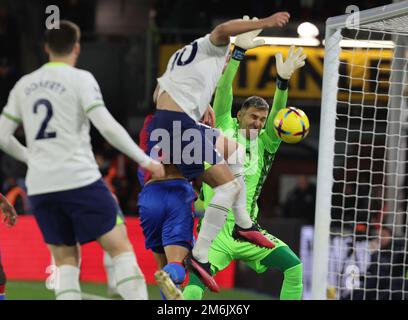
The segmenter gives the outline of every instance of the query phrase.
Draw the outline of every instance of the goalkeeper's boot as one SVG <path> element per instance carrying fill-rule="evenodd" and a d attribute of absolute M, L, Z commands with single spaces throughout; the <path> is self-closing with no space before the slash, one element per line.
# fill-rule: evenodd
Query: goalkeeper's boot
<path fill-rule="evenodd" d="M 165 271 L 163 270 L 159 270 L 155 272 L 154 276 L 157 283 L 161 291 L 167 300 L 185 300 L 181 291 L 171 279 L 169 274 Z"/>
<path fill-rule="evenodd" d="M 219 292 L 220 290 L 219 286 L 218 285 L 212 275 L 211 271 L 211 267 L 210 263 L 203 263 L 194 258 L 194 257 L 191 253 L 189 254 L 188 254 L 184 261 L 185 265 L 189 271 L 195 273 L 206 287 L 208 287 L 211 291 L 215 292 Z"/>
<path fill-rule="evenodd" d="M 252 243 L 261 247 L 269 248 L 271 249 L 275 247 L 275 244 L 262 233 L 262 230 L 258 224 L 254 224 L 249 228 L 246 229 L 239 227 L 236 223 L 232 232 L 232 236 L 235 240 L 242 241 L 247 241 Z"/>

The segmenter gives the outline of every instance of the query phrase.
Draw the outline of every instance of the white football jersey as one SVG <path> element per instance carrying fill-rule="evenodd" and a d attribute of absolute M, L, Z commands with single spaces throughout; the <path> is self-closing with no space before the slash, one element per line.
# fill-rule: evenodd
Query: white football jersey
<path fill-rule="evenodd" d="M 101 176 L 92 149 L 90 138 L 90 122 L 87 117 L 87 113 L 97 107 L 105 105 L 97 82 L 91 73 L 70 66 L 62 63 L 48 63 L 32 73 L 25 76 L 19 80 L 11 92 L 6 106 L 3 111 L 3 115 L 18 122 L 22 122 L 25 131 L 26 143 L 28 151 L 28 167 L 26 182 L 29 195 L 33 195 L 73 189 L 88 185 L 98 180 Z"/>
<path fill-rule="evenodd" d="M 209 104 L 223 70 L 229 50 L 229 45 L 223 46 L 216 46 L 211 43 L 208 33 L 206 36 L 196 40 L 177 51 L 173 54 L 168 63 L 166 71 L 158 80 L 161 89 L 167 92 L 172 98 L 190 117 L 196 121 L 201 119 Z"/>

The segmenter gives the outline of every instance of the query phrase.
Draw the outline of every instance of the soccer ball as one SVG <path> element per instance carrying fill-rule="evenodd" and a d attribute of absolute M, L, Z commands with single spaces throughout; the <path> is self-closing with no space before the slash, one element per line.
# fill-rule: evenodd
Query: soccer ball
<path fill-rule="evenodd" d="M 289 107 L 280 110 L 277 114 L 274 120 L 274 129 L 277 136 L 281 138 L 284 142 L 289 143 L 297 143 L 304 139 L 308 135 L 309 131 L 309 121 L 307 115 L 300 109 L 293 107 Z"/>

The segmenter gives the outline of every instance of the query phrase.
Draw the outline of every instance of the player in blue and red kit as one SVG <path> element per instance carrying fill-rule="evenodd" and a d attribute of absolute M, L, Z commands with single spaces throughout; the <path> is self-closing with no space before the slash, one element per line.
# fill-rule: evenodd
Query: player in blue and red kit
<path fill-rule="evenodd" d="M 150 174 L 139 167 L 138 178 L 143 188 L 139 196 L 138 204 L 141 224 L 145 238 L 145 246 L 152 251 L 159 270 L 154 274 L 164 299 L 175 300 L 184 299 L 178 287 L 185 279 L 186 273 L 183 261 L 192 248 L 193 230 L 193 203 L 196 198 L 196 194 L 192 186 L 173 165 L 165 165 L 166 173 L 165 177 L 158 179 L 152 179 Z M 139 144 L 142 150 L 147 150 L 147 145 L 151 129 L 151 122 L 153 115 L 147 115 L 140 135 Z"/>

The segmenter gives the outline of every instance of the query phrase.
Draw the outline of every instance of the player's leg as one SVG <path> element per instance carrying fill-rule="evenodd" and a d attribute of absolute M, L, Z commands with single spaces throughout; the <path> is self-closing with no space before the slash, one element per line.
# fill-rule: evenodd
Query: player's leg
<path fill-rule="evenodd" d="M 245 261 L 248 266 L 258 273 L 262 273 L 271 268 L 275 268 L 279 270 L 283 273 L 284 277 L 280 295 L 280 300 L 300 300 L 302 296 L 303 285 L 302 278 L 302 264 L 300 260 L 292 250 L 284 242 L 265 231 L 265 235 L 274 243 L 275 247 L 272 249 L 258 247 L 252 244 L 237 241 L 234 249 L 237 259 Z"/>
<path fill-rule="evenodd" d="M 189 280 L 187 285 L 184 289 L 183 292 L 183 296 L 185 300 L 202 300 L 205 292 L 206 287 L 198 276 L 194 273 L 190 273 L 189 276 Z"/>
<path fill-rule="evenodd" d="M 216 141 L 216 147 L 222 154 L 235 178 L 239 183 L 241 187 L 236 199 L 233 204 L 231 209 L 232 209 L 235 219 L 236 224 L 240 227 L 246 229 L 251 227 L 253 223 L 252 222 L 249 215 L 246 210 L 246 187 L 245 183 L 243 179 L 245 158 L 246 155 L 244 146 L 233 140 L 228 138 L 221 134 Z"/>
<path fill-rule="evenodd" d="M 231 208 L 235 219 L 235 226 L 232 234 L 235 239 L 240 240 L 248 241 L 262 247 L 273 248 L 274 244 L 266 237 L 262 233 L 258 225 L 253 223 L 247 210 L 247 195 L 246 186 L 244 178 L 244 167 L 246 154 L 245 147 L 241 144 L 232 139 L 220 134 L 216 142 L 216 148 L 221 152 L 236 180 L 240 186 L 240 190 Z"/>
<path fill-rule="evenodd" d="M 205 211 L 196 243 L 193 249 L 193 255 L 199 262 L 206 263 L 208 262 L 208 251 L 211 244 L 225 223 L 227 214 L 233 203 L 240 189 L 239 183 L 235 179 L 226 163 L 221 163 L 213 166 L 205 171 L 202 176 L 202 180 L 213 188 L 214 194 L 212 200 Z"/>
<path fill-rule="evenodd" d="M 162 269 L 167 263 L 167 260 L 166 255 L 163 248 L 154 248 L 152 251 L 154 259 L 155 259 L 157 266 L 158 269 Z"/>
<path fill-rule="evenodd" d="M 3 268 L 1 261 L 1 253 L 0 256 L 0 300 L 5 300 L 5 295 L 6 277 L 6 275 Z"/>
<path fill-rule="evenodd" d="M 172 205 L 177 206 L 180 199 L 176 199 L 174 203 L 169 203 L 168 198 L 171 197 L 172 192 L 177 192 L 177 186 L 172 186 L 172 180 L 168 180 L 164 181 L 158 181 L 149 183 L 144 186 L 138 198 L 138 205 L 141 224 L 145 240 L 145 248 L 152 251 L 157 264 L 158 270 L 155 274 L 156 283 L 158 284 L 163 301 L 171 297 L 168 295 L 173 295 L 177 288 L 167 275 L 162 273 L 162 269 L 166 266 L 167 260 L 163 246 L 163 228 L 168 214 Z M 169 228 L 178 228 L 173 222 Z M 174 288 L 172 290 L 168 289 L 168 287 Z M 170 294 L 167 292 L 172 291 Z"/>
<path fill-rule="evenodd" d="M 116 280 L 116 286 L 119 294 L 126 300 L 147 300 L 148 297 L 146 284 L 144 276 L 138 264 L 134 253 L 133 248 L 123 227 L 119 225 L 115 225 L 113 229 L 100 237 L 97 240 L 104 250 L 112 257 L 115 280 Z"/>
<path fill-rule="evenodd" d="M 208 251 L 212 242 L 215 238 L 225 223 L 227 214 L 230 208 L 234 208 L 237 213 L 234 212 L 236 220 L 240 225 L 236 231 L 238 237 L 265 247 L 272 247 L 273 245 L 255 226 L 252 222 L 246 210 L 246 197 L 245 184 L 242 177 L 243 171 L 243 165 L 245 161 L 245 151 L 238 143 L 231 141 L 223 136 L 218 130 L 203 126 L 198 126 L 202 133 L 203 141 L 202 152 L 205 157 L 205 162 L 214 165 L 199 176 L 202 180 L 213 188 L 214 195 L 205 211 L 204 217 L 196 243 L 193 249 L 192 256 L 186 262 L 189 269 L 196 273 L 209 288 L 214 291 L 218 291 L 219 289 L 215 281 L 211 275 L 210 265 L 208 262 Z M 231 164 L 225 162 L 224 158 L 228 159 Z M 218 152 L 219 147 L 223 152 Z"/>
<path fill-rule="evenodd" d="M 114 272 L 114 268 L 113 261 L 110 255 L 105 251 L 104 250 L 103 257 L 103 264 L 107 280 L 107 292 L 108 296 L 113 297 L 117 295 L 118 295 L 117 289 L 116 286 L 116 282 Z"/>
<path fill-rule="evenodd" d="M 103 263 L 107 279 L 107 292 L 108 296 L 113 297 L 119 295 L 117 289 L 115 276 L 113 260 L 111 256 L 105 251 L 104 250 L 103 259 Z M 124 228 L 123 229 L 126 234 L 126 228 L 123 216 L 119 216 L 118 215 L 116 224 L 120 226 L 120 228 Z"/>
<path fill-rule="evenodd" d="M 77 245 L 69 246 L 48 244 L 48 247 L 53 257 L 55 265 L 57 266 L 57 270 L 55 274 L 55 294 L 57 300 L 81 300 L 81 292 L 79 279 L 80 273 L 79 265 L 80 259 Z"/>
<path fill-rule="evenodd" d="M 119 207 L 103 180 L 99 180 L 87 186 L 73 190 L 66 191 L 66 197 L 65 202 L 69 213 L 71 217 L 75 231 L 75 236 L 79 243 L 82 244 L 97 240 L 104 250 L 112 257 L 118 292 L 124 299 L 131 300 L 140 299 L 142 300 L 147 299 L 147 289 L 144 277 L 139 267 L 131 244 L 127 236 L 126 229 L 122 226 L 117 224 L 117 219 L 121 212 Z"/>
<path fill-rule="evenodd" d="M 237 226 L 234 230 L 235 237 L 265 247 L 273 248 L 273 243 L 266 238 L 252 222 L 246 209 L 246 189 L 242 174 L 243 174 L 243 166 L 245 159 L 245 151 L 239 144 L 228 139 L 220 134 L 217 138 L 217 150 L 222 148 L 224 157 L 232 164 L 227 164 L 217 158 L 214 165 L 202 174 L 202 180 L 213 188 L 214 195 L 210 203 L 206 209 L 197 241 L 193 249 L 193 258 L 187 261 L 189 268 L 193 270 L 204 282 L 212 290 L 217 291 L 217 287 L 214 280 L 210 275 L 210 267 L 208 263 L 208 251 L 211 244 L 221 229 L 225 222 L 227 214 L 232 207 Z M 205 149 L 213 148 L 213 143 L 206 141 Z M 220 157 L 219 153 L 215 151 L 212 158 Z"/>
<path fill-rule="evenodd" d="M 80 270 L 79 267 L 80 258 L 72 218 L 65 210 L 66 191 L 53 193 L 30 196 L 30 200 L 36 220 L 39 226 L 45 242 L 48 246 L 57 269 L 55 273 L 55 287 L 54 289 L 57 300 L 77 300 L 81 299 L 81 293 L 79 281 Z"/>
<path fill-rule="evenodd" d="M 228 266 L 234 258 L 233 245 L 234 239 L 231 238 L 230 233 L 232 228 L 228 225 L 229 221 L 222 229 L 211 245 L 209 252 L 209 261 L 211 265 L 211 273 L 214 275 Z M 201 300 L 205 292 L 206 287 L 200 279 L 196 274 L 191 272 L 189 275 L 189 280 L 187 286 L 184 288 L 183 293 L 184 299 L 189 300 Z"/>
<path fill-rule="evenodd" d="M 160 289 L 160 293 L 163 300 L 183 300 L 183 296 L 178 286 L 179 280 L 185 278 L 185 271 L 183 263 L 167 263 L 167 253 L 172 260 L 174 252 L 178 256 L 180 261 L 185 258 L 186 253 L 182 253 L 178 250 L 177 246 L 167 246 L 166 249 L 167 249 L 166 254 L 163 248 L 156 248 L 152 249 L 155 260 L 157 264 L 158 269 L 155 273 L 155 279 Z M 161 251 L 164 253 L 157 253 Z M 183 280 L 180 281 L 181 284 Z"/>
<path fill-rule="evenodd" d="M 162 270 L 167 263 L 167 258 L 163 247 L 159 247 L 155 248 L 152 248 L 153 256 L 156 262 L 158 270 L 154 274 L 155 280 L 160 289 L 160 294 L 163 300 L 180 300 L 175 294 L 177 288 L 170 278 L 169 274 L 168 274 Z"/>
<path fill-rule="evenodd" d="M 169 245 L 164 248 L 165 252 L 166 260 L 165 264 L 155 273 L 155 279 L 159 286 L 164 300 L 184 300 L 183 295 L 180 289 L 180 286 L 184 281 L 186 277 L 186 271 L 183 262 L 185 258 L 190 251 L 188 248 L 182 246 L 174 245 Z"/>
<path fill-rule="evenodd" d="M 157 281 L 165 296 L 169 300 L 182 300 L 183 296 L 180 289 L 180 285 L 184 282 L 186 275 L 184 261 L 187 255 L 192 250 L 193 229 L 194 221 L 193 223 L 192 206 L 196 196 L 191 184 L 184 180 L 174 180 L 166 182 L 169 191 L 165 199 L 166 211 L 166 215 L 162 225 L 162 241 L 167 260 L 167 264 L 155 274 Z"/>
<path fill-rule="evenodd" d="M 275 249 L 266 257 L 260 263 L 268 268 L 276 268 L 282 272 L 284 276 L 284 278 L 281 290 L 280 297 L 281 300 L 301 300 L 302 296 L 303 289 L 303 285 L 302 276 L 303 266 L 300 260 L 294 252 L 287 246 L 282 246 Z"/>

